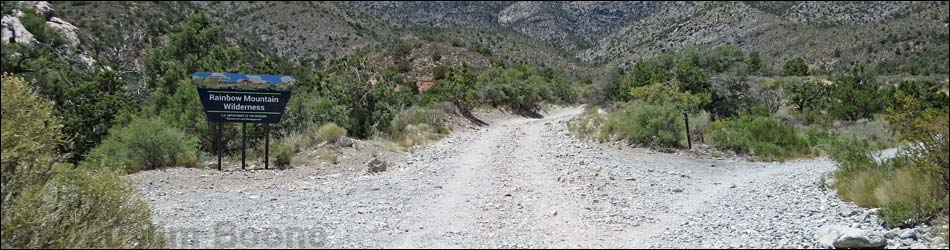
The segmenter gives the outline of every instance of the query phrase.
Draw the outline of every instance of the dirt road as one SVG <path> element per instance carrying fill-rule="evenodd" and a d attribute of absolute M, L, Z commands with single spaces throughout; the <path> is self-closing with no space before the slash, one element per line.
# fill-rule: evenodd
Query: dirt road
<path fill-rule="evenodd" d="M 459 131 L 429 147 L 396 158 L 387 172 L 366 175 L 361 166 L 349 166 L 356 170 L 327 176 L 306 165 L 288 170 L 218 172 L 211 170 L 177 169 L 139 173 L 131 177 L 154 206 L 155 221 L 175 237 L 173 247 L 204 247 L 455 248 L 482 247 L 488 248 L 713 247 L 818 248 L 814 233 L 820 226 L 836 224 L 869 228 L 880 227 L 871 212 L 835 198 L 833 192 L 818 187 L 819 174 L 834 169 L 832 162 L 822 159 L 782 163 L 761 163 L 696 158 L 686 155 L 655 153 L 648 150 L 578 140 L 567 134 L 566 121 L 581 112 L 581 108 L 557 109 L 542 119 L 514 117 L 492 121 L 492 125 L 476 130 Z"/>

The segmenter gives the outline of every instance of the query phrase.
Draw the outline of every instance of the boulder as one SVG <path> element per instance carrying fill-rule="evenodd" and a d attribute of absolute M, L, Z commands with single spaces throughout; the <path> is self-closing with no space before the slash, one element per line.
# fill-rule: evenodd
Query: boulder
<path fill-rule="evenodd" d="M 889 239 L 897 238 L 901 233 L 901 230 L 897 228 L 893 229 L 892 229 L 885 233 L 884 236 Z"/>
<path fill-rule="evenodd" d="M 836 181 L 834 174 L 834 171 L 829 171 L 822 173 L 820 176 L 821 182 L 820 184 L 822 188 L 827 189 L 833 189 L 835 185 Z"/>
<path fill-rule="evenodd" d="M 334 145 L 338 147 L 352 147 L 354 143 L 352 139 L 345 136 L 340 136 L 342 137 L 338 137 L 334 142 Z"/>
<path fill-rule="evenodd" d="M 30 46 L 38 44 L 38 41 L 34 37 L 22 24 L 16 14 L 12 15 L 4 15 L 0 24 L 2 41 L 6 43 L 18 43 L 18 44 Z M 16 12 L 21 15 L 23 13 Z"/>
<path fill-rule="evenodd" d="M 902 239 L 916 239 L 917 237 L 916 229 L 910 228 L 902 230 L 899 234 L 899 238 Z"/>
<path fill-rule="evenodd" d="M 53 17 L 48 21 L 46 23 L 47 26 L 56 30 L 61 33 L 66 45 L 72 48 L 76 48 L 79 44 L 79 40 L 78 33 L 79 29 L 75 26 L 57 17 Z"/>
<path fill-rule="evenodd" d="M 926 244 L 922 243 L 915 243 L 911 245 L 910 244 L 910 249 L 936 249 L 936 247 L 931 247 Z M 947 247 L 942 247 L 945 248 Z"/>
<path fill-rule="evenodd" d="M 917 242 L 911 239 L 895 239 L 900 245 L 905 246 L 910 246 L 916 243 Z"/>
<path fill-rule="evenodd" d="M 876 233 L 864 231 L 846 226 L 835 225 L 833 226 L 824 226 L 819 229 L 816 235 L 820 245 L 825 248 L 835 248 L 858 249 L 881 248 L 887 246 L 887 240 L 881 235 Z"/>
<path fill-rule="evenodd" d="M 45 18 L 49 21 L 51 17 L 55 16 L 55 9 L 46 1 L 25 1 L 29 3 L 30 3 L 30 7 L 32 7 L 36 14 Z"/>
<path fill-rule="evenodd" d="M 367 163 L 368 172 L 371 173 L 375 173 L 382 172 L 387 170 L 387 164 L 384 162 L 376 158 L 374 158 L 368 162 Z"/>
<path fill-rule="evenodd" d="M 850 217 L 858 214 L 859 212 L 851 208 L 844 206 L 842 206 L 837 208 L 837 214 L 842 217 Z"/>
<path fill-rule="evenodd" d="M 83 54 L 76 54 L 75 59 L 79 64 L 80 62 L 80 66 L 87 70 L 92 69 L 93 66 L 95 66 L 96 60 L 95 60 L 87 55 Z M 105 66 L 104 67 L 105 70 L 110 71 L 112 70 L 111 67 Z"/>

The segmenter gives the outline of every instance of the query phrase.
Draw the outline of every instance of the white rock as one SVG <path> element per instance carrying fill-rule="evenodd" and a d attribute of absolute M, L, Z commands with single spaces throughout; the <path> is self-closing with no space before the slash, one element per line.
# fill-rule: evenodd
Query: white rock
<path fill-rule="evenodd" d="M 67 45 L 73 48 L 77 47 L 79 44 L 78 31 L 80 30 L 75 26 L 57 17 L 53 17 L 48 21 L 46 23 L 47 26 L 56 30 L 61 33 Z"/>
<path fill-rule="evenodd" d="M 904 239 L 915 239 L 917 238 L 917 234 L 915 230 L 916 229 L 909 228 L 911 229 L 905 229 L 900 232 L 899 237 L 899 238 Z"/>
<path fill-rule="evenodd" d="M 34 10 L 37 15 L 42 16 L 45 18 L 49 19 L 49 17 L 51 17 L 55 15 L 55 11 L 53 7 L 46 1 L 25 1 L 32 4 L 31 6 Z"/>
<path fill-rule="evenodd" d="M 886 239 L 882 236 L 871 232 L 867 232 L 849 227 L 837 225 L 833 225 L 831 226 L 824 226 L 819 229 L 815 237 L 818 239 L 820 245 L 825 248 L 880 248 L 887 245 Z"/>
<path fill-rule="evenodd" d="M 2 37 L 2 42 L 7 43 L 16 43 L 29 46 L 38 44 L 38 42 L 35 38 L 22 24 L 16 14 L 12 16 L 8 15 L 2 16 L 2 23 L 0 23 L 0 27 L 2 30 L 0 37 Z M 18 11 L 21 16 L 23 14 Z"/>
<path fill-rule="evenodd" d="M 901 232 L 901 230 L 896 228 L 895 229 L 891 229 L 883 235 L 887 238 L 895 238 L 899 236 Z"/>

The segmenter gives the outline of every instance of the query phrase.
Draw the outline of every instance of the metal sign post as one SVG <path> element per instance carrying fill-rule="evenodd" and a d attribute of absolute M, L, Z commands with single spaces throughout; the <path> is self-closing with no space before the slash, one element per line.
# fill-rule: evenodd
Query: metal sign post
<path fill-rule="evenodd" d="M 215 133 L 214 146 L 218 159 L 218 169 L 221 170 L 221 144 L 220 140 L 222 123 L 242 123 L 242 158 L 241 163 L 242 169 L 246 170 L 247 123 L 263 123 L 265 127 L 265 169 L 269 169 L 269 123 L 279 123 L 291 94 L 291 89 L 296 80 L 293 76 L 271 75 L 259 75 L 224 73 L 198 72 L 193 74 L 192 80 L 196 83 L 200 101 L 201 101 L 209 124 L 218 123 Z"/>
<path fill-rule="evenodd" d="M 217 123 L 216 127 L 215 136 L 215 140 L 214 145 L 217 157 L 217 162 L 219 172 L 221 169 L 222 171 L 221 156 L 221 147 L 220 140 L 222 135 L 221 134 L 221 127 L 224 125 L 221 123 Z"/>
<path fill-rule="evenodd" d="M 690 132 L 689 126 L 688 119 L 688 112 L 684 111 L 684 119 L 686 127 L 685 126 L 686 132 L 688 145 L 688 149 L 692 149 Z"/>
<path fill-rule="evenodd" d="M 264 124 L 265 128 L 265 153 L 264 164 L 265 170 L 269 168 L 269 135 L 270 133 L 269 124 Z"/>
<path fill-rule="evenodd" d="M 246 123 L 242 123 L 242 158 L 241 162 L 242 170 L 246 170 Z"/>

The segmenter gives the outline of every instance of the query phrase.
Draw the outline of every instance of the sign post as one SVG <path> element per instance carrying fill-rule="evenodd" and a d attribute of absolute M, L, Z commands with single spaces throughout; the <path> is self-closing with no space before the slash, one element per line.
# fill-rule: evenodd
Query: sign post
<path fill-rule="evenodd" d="M 269 168 L 269 132 L 270 134 L 269 124 L 264 124 L 265 128 L 265 157 L 264 164 L 265 170 Z"/>
<path fill-rule="evenodd" d="M 269 168 L 269 124 L 279 122 L 291 94 L 290 90 L 295 81 L 295 77 L 276 75 L 258 75 L 225 73 L 195 72 L 192 78 L 197 86 L 197 91 L 209 123 L 218 123 L 214 147 L 218 158 L 218 169 L 221 170 L 220 127 L 225 123 L 242 123 L 242 169 L 246 169 L 246 127 L 247 123 L 265 124 L 265 169 Z"/>
<path fill-rule="evenodd" d="M 241 153 L 242 158 L 241 167 L 242 165 L 242 170 L 246 170 L 246 123 L 242 123 L 242 155 Z"/>
<path fill-rule="evenodd" d="M 688 117 L 688 112 L 686 111 L 684 111 L 684 119 L 686 131 L 686 137 L 688 144 L 688 149 L 692 149 L 691 138 L 689 126 Z"/>
<path fill-rule="evenodd" d="M 215 136 L 215 143 L 214 141 L 215 147 L 215 152 L 217 156 L 217 160 L 218 170 L 222 170 L 221 163 L 221 149 L 220 140 L 222 135 L 221 134 L 221 128 L 223 124 L 219 123 L 214 127 L 216 127 Z"/>

